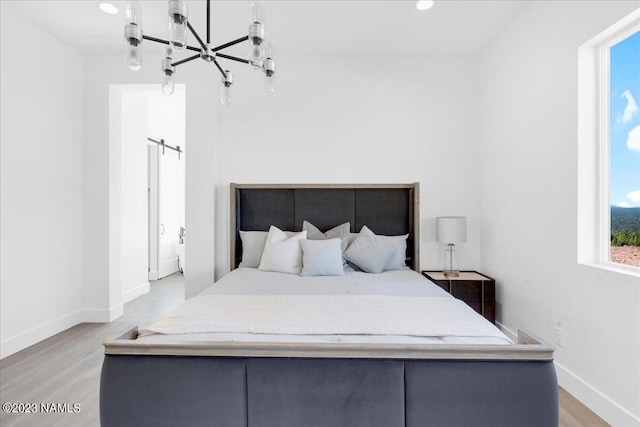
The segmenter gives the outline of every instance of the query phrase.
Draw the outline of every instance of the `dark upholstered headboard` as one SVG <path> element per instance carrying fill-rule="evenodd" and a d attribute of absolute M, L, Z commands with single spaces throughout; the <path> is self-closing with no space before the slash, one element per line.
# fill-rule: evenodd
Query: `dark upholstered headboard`
<path fill-rule="evenodd" d="M 230 183 L 231 204 L 230 257 L 232 270 L 238 266 L 242 258 L 242 247 L 239 231 L 268 231 L 270 226 L 274 225 L 282 230 L 301 231 L 304 219 L 317 226 L 323 232 L 345 222 L 351 222 L 351 232 L 359 232 L 364 224 L 375 233 L 383 235 L 396 235 L 409 234 L 407 242 L 407 265 L 419 272 L 419 183 L 404 184 L 240 184 Z"/>

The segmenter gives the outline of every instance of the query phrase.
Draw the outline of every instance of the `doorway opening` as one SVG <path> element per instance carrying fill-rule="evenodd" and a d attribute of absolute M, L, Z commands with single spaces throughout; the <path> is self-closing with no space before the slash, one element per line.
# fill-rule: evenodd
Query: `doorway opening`
<path fill-rule="evenodd" d="M 186 269 L 185 246 L 185 166 L 187 151 L 185 136 L 185 108 L 186 90 L 185 85 L 176 85 L 173 95 L 167 96 L 161 93 L 158 85 L 110 85 L 110 204 L 110 289 L 114 290 L 121 289 L 123 304 L 149 291 L 150 284 L 174 273 L 181 274 Z M 150 140 L 165 142 L 164 147 Z M 180 146 L 180 152 L 170 149 Z"/>

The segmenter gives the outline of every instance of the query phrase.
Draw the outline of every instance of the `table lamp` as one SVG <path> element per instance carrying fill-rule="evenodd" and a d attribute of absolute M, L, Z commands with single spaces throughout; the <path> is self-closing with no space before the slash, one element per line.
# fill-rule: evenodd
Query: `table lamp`
<path fill-rule="evenodd" d="M 446 277 L 459 277 L 459 261 L 457 252 L 454 244 L 466 242 L 466 217 L 460 217 L 448 216 L 446 217 L 436 217 L 436 240 L 447 245 L 445 252 L 445 259 L 443 272 Z"/>

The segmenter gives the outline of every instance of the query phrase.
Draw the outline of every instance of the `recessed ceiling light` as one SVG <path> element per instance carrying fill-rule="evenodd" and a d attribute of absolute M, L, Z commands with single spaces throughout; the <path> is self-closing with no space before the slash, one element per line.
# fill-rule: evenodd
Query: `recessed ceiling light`
<path fill-rule="evenodd" d="M 417 9 L 422 11 L 430 9 L 434 4 L 434 1 L 432 0 L 419 0 L 418 2 L 417 0 L 416 7 Z"/>
<path fill-rule="evenodd" d="M 110 14 L 117 14 L 118 10 L 113 4 L 105 2 L 101 2 L 98 7 L 104 12 Z"/>

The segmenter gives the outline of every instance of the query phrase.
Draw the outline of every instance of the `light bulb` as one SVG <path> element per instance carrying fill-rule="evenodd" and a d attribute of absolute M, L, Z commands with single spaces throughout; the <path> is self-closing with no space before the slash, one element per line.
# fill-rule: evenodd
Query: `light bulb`
<path fill-rule="evenodd" d="M 181 51 L 186 47 L 187 43 L 187 28 L 186 24 L 178 24 L 171 20 L 169 24 L 170 42 L 172 47 L 177 51 Z"/>
<path fill-rule="evenodd" d="M 221 92 L 220 100 L 223 105 L 227 106 L 231 104 L 231 95 L 230 86 L 223 85 Z"/>
<path fill-rule="evenodd" d="M 273 44 L 265 42 L 262 43 L 265 56 L 262 69 L 264 74 L 264 79 L 263 94 L 268 95 L 272 95 L 275 91 L 275 77 L 276 67 L 273 50 Z"/>
<path fill-rule="evenodd" d="M 187 29 L 188 13 L 186 0 L 170 0 L 169 3 L 168 13 L 169 17 L 169 40 L 173 48 L 177 51 L 179 51 L 185 48 L 187 44 Z"/>
<path fill-rule="evenodd" d="M 125 11 L 125 22 L 124 33 L 126 44 L 125 53 L 126 63 L 131 70 L 136 71 L 141 68 L 142 63 L 139 50 L 139 46 L 143 40 L 143 35 L 141 25 L 142 18 L 140 9 L 140 5 L 138 1 L 131 1 L 127 3 Z"/>
<path fill-rule="evenodd" d="M 274 58 L 274 52 L 273 43 L 266 42 L 262 42 L 262 50 L 263 58 Z"/>
<path fill-rule="evenodd" d="M 254 70 L 258 70 L 262 68 L 264 62 L 265 56 L 265 52 L 263 44 L 258 45 L 254 45 L 250 43 L 250 53 L 249 62 L 251 66 L 252 66 Z"/>
<path fill-rule="evenodd" d="M 250 50 L 249 55 L 249 62 L 253 67 L 258 69 L 262 66 L 262 62 L 264 59 L 264 52 L 262 51 L 260 46 L 264 39 L 263 9 L 260 2 L 255 1 L 250 3 L 250 24 L 248 30 L 249 46 Z"/>
<path fill-rule="evenodd" d="M 250 24 L 257 22 L 262 23 L 264 22 L 264 11 L 262 6 L 262 2 L 258 1 L 254 1 L 250 2 Z"/>
<path fill-rule="evenodd" d="M 275 74 L 270 75 L 269 77 L 266 73 L 263 78 L 263 94 L 269 96 L 274 94 L 276 90 L 276 85 Z"/>
<path fill-rule="evenodd" d="M 233 75 L 230 70 L 225 70 L 224 75 L 221 80 L 223 86 L 222 87 L 220 98 L 221 103 L 226 106 L 231 104 L 231 93 L 230 88 L 233 83 Z"/>
<path fill-rule="evenodd" d="M 131 44 L 127 43 L 126 48 L 126 63 L 129 68 L 133 71 L 138 71 L 142 65 L 142 61 L 140 56 L 139 47 Z"/>
<path fill-rule="evenodd" d="M 172 47 L 164 47 L 164 58 L 161 62 L 161 68 L 163 72 L 164 76 L 163 82 L 161 88 L 162 92 L 166 95 L 170 95 L 174 92 L 174 88 L 173 75 L 175 72 L 175 66 L 172 65 Z"/>
<path fill-rule="evenodd" d="M 126 24 L 134 24 L 141 28 L 142 25 L 142 16 L 141 9 L 139 1 L 129 1 L 126 6 L 125 13 Z"/>
<path fill-rule="evenodd" d="M 165 45 L 163 52 L 164 58 L 168 59 L 172 59 L 172 51 L 173 51 L 171 47 Z M 163 65 L 164 67 L 164 64 Z"/>
<path fill-rule="evenodd" d="M 171 74 L 165 74 L 161 88 L 162 93 L 166 95 L 170 95 L 173 94 L 174 90 L 174 83 L 173 78 Z"/>

